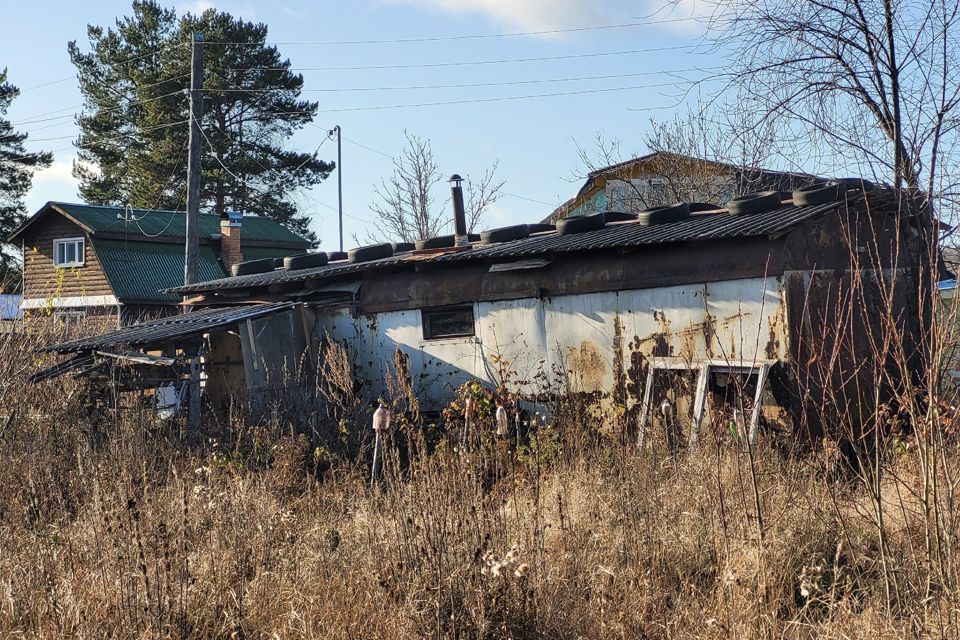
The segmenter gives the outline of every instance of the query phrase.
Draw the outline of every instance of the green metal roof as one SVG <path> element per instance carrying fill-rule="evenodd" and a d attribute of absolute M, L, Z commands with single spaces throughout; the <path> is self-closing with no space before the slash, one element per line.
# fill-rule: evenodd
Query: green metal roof
<path fill-rule="evenodd" d="M 242 249 L 243 259 L 246 261 L 274 257 L 284 257 L 304 253 L 304 251 L 273 247 L 253 246 L 255 247 L 244 246 Z"/>
<path fill-rule="evenodd" d="M 142 241 L 154 238 L 183 238 L 185 233 L 185 216 L 183 212 L 158 210 L 128 209 L 121 207 L 88 205 L 58 202 L 49 202 L 14 233 L 12 237 L 16 237 L 49 208 L 62 212 L 95 235 L 99 233 L 112 234 L 128 234 L 131 240 Z M 263 242 L 308 247 L 310 242 L 281 224 L 269 218 L 257 216 L 244 216 L 242 222 L 241 245 Z M 201 214 L 199 218 L 201 239 L 220 233 L 220 219 L 218 215 Z"/>
<path fill-rule="evenodd" d="M 137 302 L 174 303 L 181 298 L 174 294 L 162 293 L 163 289 L 180 286 L 183 282 L 184 247 L 174 243 L 144 242 L 130 242 L 92 237 L 92 242 L 98 258 L 118 300 L 123 303 Z M 197 277 L 199 282 L 227 276 L 212 245 L 200 245 L 198 254 Z"/>
<path fill-rule="evenodd" d="M 93 236 L 92 240 L 95 251 L 117 298 L 122 302 L 170 303 L 179 301 L 180 297 L 174 294 L 165 294 L 162 290 L 183 285 L 184 246 L 180 244 L 167 242 L 130 242 L 119 239 L 109 239 Z M 200 245 L 198 254 L 197 281 L 202 282 L 229 276 L 219 259 L 218 245 Z M 301 254 L 301 249 L 288 249 L 277 247 L 243 247 L 243 255 L 245 260 Z"/>

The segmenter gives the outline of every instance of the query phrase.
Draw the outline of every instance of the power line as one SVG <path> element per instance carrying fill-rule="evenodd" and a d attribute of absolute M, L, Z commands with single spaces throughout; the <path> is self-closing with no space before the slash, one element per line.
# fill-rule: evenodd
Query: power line
<path fill-rule="evenodd" d="M 108 66 L 113 67 L 117 65 L 126 64 L 151 56 L 155 55 L 170 48 L 177 46 L 183 46 L 183 42 L 174 42 L 163 46 L 153 51 L 126 59 L 110 63 L 103 63 Z M 49 82 L 25 88 L 18 90 L 21 94 L 27 92 L 59 84 L 77 78 L 76 74 Z"/>
<path fill-rule="evenodd" d="M 438 106 L 445 106 L 480 103 L 488 103 L 508 101 L 593 94 L 666 87 L 677 87 L 676 83 L 659 83 L 661 84 L 627 86 L 596 89 L 514 96 L 506 96 L 445 101 L 400 104 L 318 110 L 317 113 L 331 113 L 356 112 Z"/>
<path fill-rule="evenodd" d="M 473 88 L 524 85 L 612 79 L 658 75 L 670 75 L 700 71 L 717 71 L 723 67 L 707 67 L 705 68 L 692 68 L 673 70 L 639 72 L 631 73 L 543 79 L 535 79 L 478 83 L 437 84 L 429 85 L 395 86 L 300 89 L 300 93 L 315 92 L 329 93 L 346 92 L 391 91 L 447 89 Z M 211 88 L 203 90 L 208 93 L 252 93 L 287 92 L 287 89 Z"/>
<path fill-rule="evenodd" d="M 374 148 L 368 146 L 358 142 L 346 137 L 343 138 L 343 139 L 357 146 L 365 149 L 372 152 L 383 156 L 393 160 L 395 159 L 394 156 Z"/>
<path fill-rule="evenodd" d="M 378 149 L 365 145 L 354 140 L 344 137 L 343 139 L 350 143 L 365 149 L 369 151 L 394 160 L 395 157 Z M 546 206 L 555 207 L 554 204 L 511 193 L 501 190 L 501 193 L 506 196 L 528 201 Z"/>
<path fill-rule="evenodd" d="M 407 69 L 505 64 L 591 58 L 663 52 L 694 49 L 701 45 L 679 45 L 677 46 L 608 52 L 600 52 L 554 56 L 490 60 L 428 63 L 393 65 L 350 66 L 332 67 L 259 67 L 231 68 L 230 71 L 339 71 Z"/>
<path fill-rule="evenodd" d="M 107 113 L 153 102 L 176 95 L 182 94 L 182 90 L 178 90 L 156 97 L 128 103 L 124 105 L 105 109 L 97 110 L 97 114 Z M 74 124 L 71 122 L 57 122 L 55 123 L 23 130 L 24 134 L 56 127 Z M 32 121 L 33 123 L 49 122 L 55 120 L 63 120 L 67 118 L 74 118 L 80 114 L 76 113 L 72 113 L 67 115 Z M 19 123 L 11 126 L 17 126 L 25 123 Z"/>
<path fill-rule="evenodd" d="M 18 126 L 26 124 L 31 124 L 73 117 L 78 114 L 75 111 L 71 113 L 54 117 L 44 118 L 44 116 L 49 116 L 66 111 L 70 111 L 86 106 L 82 103 L 28 117 L 29 119 L 11 122 L 11 126 Z M 158 100 L 180 93 L 182 93 L 183 89 L 178 89 L 163 95 L 129 102 L 127 104 L 100 110 L 98 112 L 109 112 Z M 152 84 L 137 87 L 138 91 L 181 79 L 188 76 L 190 74 L 183 74 Z"/>
<path fill-rule="evenodd" d="M 452 41 L 478 39 L 492 39 L 550 35 L 569 33 L 624 29 L 697 20 L 693 17 L 634 22 L 618 24 L 533 31 L 489 34 L 471 34 L 452 36 L 418 37 L 414 38 L 330 41 L 254 42 L 214 41 L 206 43 L 219 45 L 262 46 L 329 46 L 418 43 Z"/>
<path fill-rule="evenodd" d="M 546 206 L 552 207 L 556 207 L 556 205 L 551 203 L 546 202 L 528 197 L 515 194 L 501 190 L 501 193 L 506 196 L 539 204 Z"/>
<path fill-rule="evenodd" d="M 97 139 L 99 141 L 106 141 L 119 140 L 131 138 L 140 133 L 146 133 L 176 126 L 190 122 L 185 120 L 148 127 L 138 130 L 136 134 L 132 133 L 119 136 L 115 136 Z M 43 138 L 29 140 L 29 142 L 41 142 L 57 140 L 73 139 L 76 136 L 59 136 L 61 137 Z"/>

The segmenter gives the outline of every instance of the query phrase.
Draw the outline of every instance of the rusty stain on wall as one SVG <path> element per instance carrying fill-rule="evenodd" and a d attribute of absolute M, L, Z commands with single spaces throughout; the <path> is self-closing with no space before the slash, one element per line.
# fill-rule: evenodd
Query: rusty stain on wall
<path fill-rule="evenodd" d="M 568 361 L 572 377 L 579 387 L 578 391 L 587 392 L 597 392 L 603 390 L 603 381 L 606 374 L 606 362 L 598 346 L 592 342 L 585 340 L 578 346 L 568 348 Z"/>

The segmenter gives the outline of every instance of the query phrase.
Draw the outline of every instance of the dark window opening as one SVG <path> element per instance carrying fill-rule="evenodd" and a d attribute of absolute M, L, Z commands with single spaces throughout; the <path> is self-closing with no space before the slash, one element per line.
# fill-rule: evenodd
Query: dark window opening
<path fill-rule="evenodd" d="M 470 336 L 475 335 L 475 325 L 472 305 L 462 305 L 462 306 L 427 309 L 422 310 L 422 322 L 424 339 L 434 339 Z"/>
<path fill-rule="evenodd" d="M 756 370 L 742 371 L 718 368 L 711 369 L 707 382 L 706 415 L 717 437 L 729 437 L 736 441 L 746 437 L 753 412 L 757 390 L 758 376 Z"/>
<path fill-rule="evenodd" d="M 654 441 L 658 441 L 661 433 L 669 452 L 676 452 L 680 447 L 688 442 L 693 428 L 694 406 L 699 370 L 673 369 L 655 369 L 653 372 L 649 412 L 651 431 Z"/>

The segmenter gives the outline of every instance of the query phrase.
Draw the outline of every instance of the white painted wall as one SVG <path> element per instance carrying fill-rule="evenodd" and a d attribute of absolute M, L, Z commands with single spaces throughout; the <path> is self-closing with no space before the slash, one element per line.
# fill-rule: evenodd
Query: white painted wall
<path fill-rule="evenodd" d="M 621 323 L 623 340 L 620 354 L 627 368 L 632 350 L 649 357 L 656 353 L 695 360 L 709 358 L 750 362 L 768 358 L 768 342 L 775 359 L 783 359 L 786 339 L 783 285 L 777 276 L 702 284 L 508 301 L 475 303 L 476 336 L 424 341 L 419 309 L 355 317 L 344 311 L 318 316 L 318 328 L 352 348 L 356 373 L 367 382 L 370 395 L 381 395 L 398 347 L 408 355 L 413 385 L 425 409 L 436 409 L 449 402 L 456 387 L 473 378 L 495 387 L 499 380 L 499 358 L 508 360 L 513 371 L 512 388 L 527 395 L 543 389 L 544 385 L 569 384 L 573 391 L 610 393 L 614 385 L 614 348 L 617 322 Z"/>

